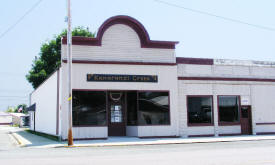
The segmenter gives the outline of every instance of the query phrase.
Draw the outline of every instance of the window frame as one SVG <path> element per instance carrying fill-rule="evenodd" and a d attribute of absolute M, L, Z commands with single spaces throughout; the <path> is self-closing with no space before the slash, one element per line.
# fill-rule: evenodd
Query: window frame
<path fill-rule="evenodd" d="M 106 112 L 106 124 L 102 125 L 84 124 L 86 125 L 73 125 L 72 123 L 72 127 L 74 128 L 89 127 L 108 127 L 108 102 L 107 98 L 108 100 L 107 90 L 103 90 L 89 89 L 72 89 L 72 95 L 74 91 L 83 92 L 104 92 L 105 94 L 106 108 L 105 106 Z M 73 115 L 72 117 L 72 122 L 73 120 Z"/>
<path fill-rule="evenodd" d="M 171 112 L 170 97 L 170 91 L 168 90 L 137 90 L 137 118 L 138 116 L 137 121 L 137 126 L 170 126 L 171 124 L 171 114 L 170 110 Z M 139 105 L 139 93 L 141 93 L 142 92 L 167 92 L 168 94 L 169 113 L 168 112 L 169 120 L 168 118 L 169 124 L 150 124 L 152 125 L 140 124 L 139 121 L 139 110 L 140 112 Z"/>
<path fill-rule="evenodd" d="M 218 125 L 221 126 L 230 126 L 239 125 L 241 124 L 240 120 L 241 120 L 240 114 L 241 102 L 241 96 L 239 95 L 217 95 L 217 102 L 218 118 Z M 220 120 L 220 116 L 219 101 L 219 97 L 221 96 L 233 96 L 238 97 L 238 103 L 239 101 L 238 108 L 238 115 L 239 121 L 237 122 L 221 122 Z"/>
<path fill-rule="evenodd" d="M 213 95 L 186 95 L 186 102 L 187 118 L 187 126 L 189 127 L 204 126 L 214 126 L 214 102 L 213 98 L 214 99 Z M 212 100 L 212 110 L 211 108 L 212 112 L 211 123 L 189 123 L 188 106 L 188 98 L 190 97 L 210 97 Z"/>
<path fill-rule="evenodd" d="M 126 94 L 126 99 L 125 103 L 126 111 L 126 126 L 138 126 L 138 107 L 139 109 L 138 100 L 138 91 L 136 90 L 124 90 Z M 136 117 L 137 119 L 136 124 L 128 124 L 128 92 L 136 92 L 136 99 L 137 97 L 136 102 L 136 104 L 137 108 L 136 106 L 137 112 Z"/>

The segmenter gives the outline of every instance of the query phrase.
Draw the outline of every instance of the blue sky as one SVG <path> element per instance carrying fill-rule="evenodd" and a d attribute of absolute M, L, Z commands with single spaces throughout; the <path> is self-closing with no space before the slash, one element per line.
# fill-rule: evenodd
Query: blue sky
<path fill-rule="evenodd" d="M 177 45 L 176 52 L 177 56 L 184 57 L 217 58 L 234 59 L 275 61 L 275 31 L 265 29 L 234 22 L 180 8 L 174 7 L 157 2 L 153 0 L 102 0 L 98 1 L 90 0 L 72 0 L 72 21 L 73 27 L 78 26 L 87 26 L 92 32 L 96 32 L 99 26 L 109 17 L 117 15 L 128 15 L 133 17 L 140 21 L 145 27 L 153 40 L 168 40 L 181 42 Z M 28 95 L 33 90 L 30 84 L 26 81 L 25 76 L 31 68 L 32 61 L 39 53 L 40 47 L 42 43 L 53 38 L 54 34 L 58 34 L 67 26 L 64 20 L 66 13 L 66 0 L 44 0 L 19 23 L 0 39 L 0 110 L 4 110 L 9 106 L 13 106 L 22 103 L 28 103 Z M 274 0 L 199 0 L 162 0 L 184 7 L 202 11 L 229 18 L 234 19 L 253 24 L 269 27 L 275 29 L 275 12 L 274 8 L 275 4 Z M 2 0 L 0 8 L 0 35 L 17 21 L 29 8 L 35 4 L 38 0 Z"/>

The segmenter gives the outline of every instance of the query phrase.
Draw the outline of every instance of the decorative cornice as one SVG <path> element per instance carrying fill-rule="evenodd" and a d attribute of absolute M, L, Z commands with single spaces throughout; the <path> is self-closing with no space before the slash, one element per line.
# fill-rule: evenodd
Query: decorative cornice
<path fill-rule="evenodd" d="M 150 40 L 149 34 L 141 23 L 135 19 L 131 17 L 122 15 L 118 15 L 120 16 L 115 16 L 108 19 L 101 25 L 98 31 L 97 36 L 96 38 L 84 37 L 72 37 L 72 44 L 75 45 L 99 46 L 103 45 L 102 44 L 102 38 L 104 33 L 107 29 L 113 25 L 118 24 L 122 24 L 126 25 L 130 27 L 136 32 L 140 39 L 141 47 L 144 48 L 154 48 L 171 49 L 175 49 L 175 45 L 179 43 L 178 42 L 170 41 L 158 41 Z M 67 44 L 67 37 L 63 37 L 62 40 L 62 44 Z"/>

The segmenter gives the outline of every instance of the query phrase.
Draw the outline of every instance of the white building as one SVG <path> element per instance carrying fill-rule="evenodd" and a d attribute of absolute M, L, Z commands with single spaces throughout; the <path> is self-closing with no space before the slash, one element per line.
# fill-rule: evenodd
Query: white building
<path fill-rule="evenodd" d="M 10 114 L 3 112 L 0 111 L 0 125 L 12 125 L 12 116 Z"/>
<path fill-rule="evenodd" d="M 175 46 L 178 42 L 156 41 L 150 40 L 149 36 L 143 25 L 133 18 L 126 16 L 115 16 L 105 21 L 99 29 L 96 38 L 78 37 L 73 37 L 72 41 L 73 61 L 72 71 L 73 105 L 73 139 L 90 139 L 107 138 L 111 136 L 162 137 L 173 137 L 216 136 L 250 134 L 275 134 L 275 63 L 254 61 L 246 61 L 211 59 L 179 58 L 175 57 Z M 31 106 L 29 110 L 31 117 L 31 129 L 37 131 L 53 135 L 60 136 L 63 140 L 67 139 L 68 121 L 67 93 L 66 38 L 62 38 L 62 66 L 31 94 Z"/>

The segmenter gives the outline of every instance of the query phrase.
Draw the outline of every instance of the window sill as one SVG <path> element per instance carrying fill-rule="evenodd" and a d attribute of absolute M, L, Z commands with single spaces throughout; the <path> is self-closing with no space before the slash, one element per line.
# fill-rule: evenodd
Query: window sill
<path fill-rule="evenodd" d="M 192 123 L 188 123 L 188 127 L 194 127 L 207 126 L 214 126 L 214 124 L 212 123 L 195 123 L 197 124 L 194 123 L 190 124 Z"/>
<path fill-rule="evenodd" d="M 240 125 L 240 122 L 219 122 L 218 125 L 221 126 L 231 126 Z"/>
<path fill-rule="evenodd" d="M 155 124 L 149 125 L 143 124 L 145 125 L 136 125 L 139 126 L 171 126 L 171 124 Z"/>
<path fill-rule="evenodd" d="M 77 128 L 88 127 L 107 127 L 107 125 L 76 125 L 74 126 L 73 127 L 73 128 Z"/>

